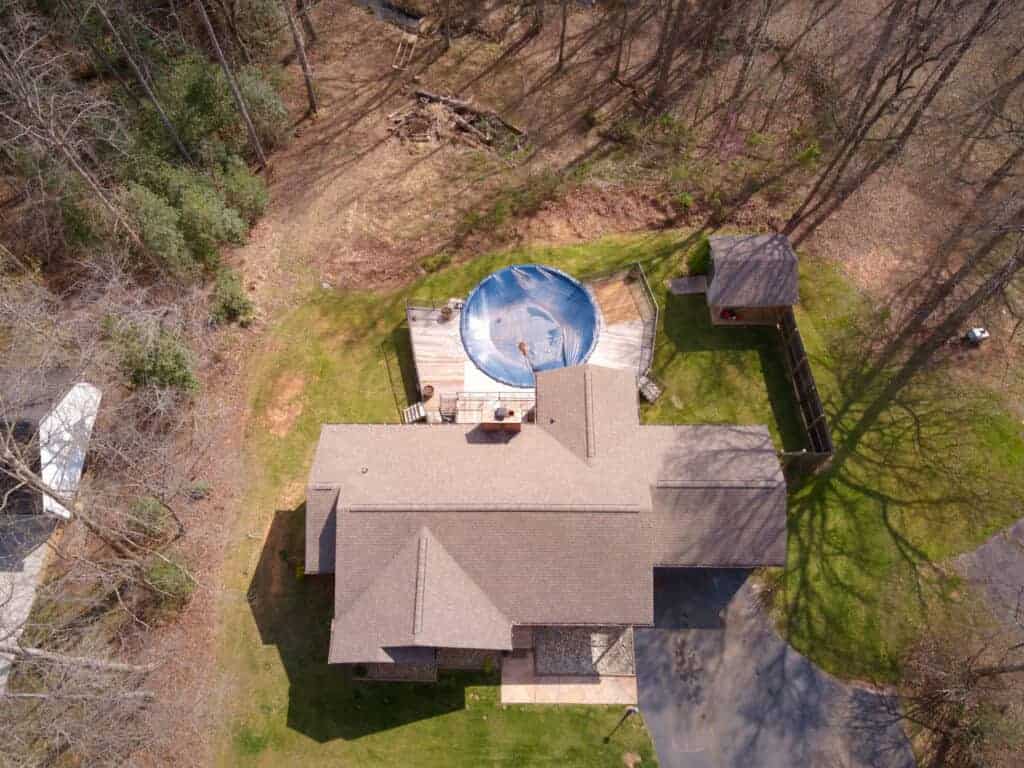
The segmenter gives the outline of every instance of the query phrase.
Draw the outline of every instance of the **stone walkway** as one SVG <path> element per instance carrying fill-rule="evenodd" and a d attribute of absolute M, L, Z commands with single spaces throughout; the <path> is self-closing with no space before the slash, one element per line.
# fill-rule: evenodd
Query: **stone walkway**
<path fill-rule="evenodd" d="M 707 278 L 704 274 L 695 276 L 676 278 L 668 281 L 669 290 L 672 294 L 679 295 L 703 294 L 707 292 Z"/>
<path fill-rule="evenodd" d="M 607 676 L 537 675 L 534 666 L 534 658 L 530 651 L 521 657 L 507 656 L 502 663 L 500 694 L 501 704 L 564 704 L 633 705 L 637 704 L 637 679 L 632 676 Z"/>

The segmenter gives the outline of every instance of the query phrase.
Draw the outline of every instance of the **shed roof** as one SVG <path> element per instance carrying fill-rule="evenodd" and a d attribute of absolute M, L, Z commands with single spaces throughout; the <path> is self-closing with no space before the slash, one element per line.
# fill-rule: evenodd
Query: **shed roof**
<path fill-rule="evenodd" d="M 713 268 L 707 292 L 707 301 L 710 306 L 733 307 L 768 307 L 791 306 L 798 303 L 798 261 L 787 238 L 783 234 L 765 235 L 715 236 L 709 238 Z"/>

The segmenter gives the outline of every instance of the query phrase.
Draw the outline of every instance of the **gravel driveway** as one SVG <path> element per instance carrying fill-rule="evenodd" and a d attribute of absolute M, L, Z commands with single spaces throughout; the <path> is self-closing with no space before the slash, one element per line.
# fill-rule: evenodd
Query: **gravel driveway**
<path fill-rule="evenodd" d="M 793 766 L 823 766 L 827 768 L 911 768 L 915 763 L 899 724 L 887 713 L 890 702 L 883 696 L 838 682 L 789 647 L 777 634 L 769 619 L 757 608 L 746 571 L 714 569 L 656 570 L 655 581 L 655 629 L 636 630 L 635 644 L 640 706 L 664 768 L 789 768 Z"/>

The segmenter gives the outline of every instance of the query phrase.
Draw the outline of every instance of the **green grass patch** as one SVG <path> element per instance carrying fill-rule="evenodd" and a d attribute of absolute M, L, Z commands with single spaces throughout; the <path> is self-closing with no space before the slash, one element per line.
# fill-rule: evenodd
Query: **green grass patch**
<path fill-rule="evenodd" d="M 621 715 L 621 707 L 501 707 L 493 675 L 445 674 L 437 685 L 361 685 L 325 662 L 331 614 L 332 578 L 302 577 L 303 483 L 324 422 L 396 422 L 414 381 L 404 310 L 407 298 L 444 300 L 465 295 L 483 276 L 510 263 L 541 262 L 583 278 L 642 262 L 659 305 L 661 325 L 653 368 L 665 391 L 658 403 L 641 409 L 644 422 L 768 424 L 779 449 L 798 450 L 805 444 L 773 330 L 713 327 L 703 297 L 669 296 L 665 280 L 686 272 L 686 257 L 699 238 L 686 232 L 663 232 L 564 247 L 520 249 L 482 256 L 469 263 L 441 267 L 400 293 L 314 292 L 275 325 L 251 370 L 253 413 L 247 438 L 252 490 L 235 535 L 239 543 L 225 569 L 227 593 L 247 596 L 225 607 L 220 659 L 236 703 L 225 726 L 219 762 L 224 765 L 285 763 L 444 766 L 509 765 L 620 766 L 624 751 L 638 752 L 647 766 L 656 759 L 641 720 L 630 721 L 607 746 L 602 739 Z M 822 261 L 803 259 L 799 322 L 829 414 L 838 415 L 836 441 L 850 447 L 847 456 L 791 493 L 788 566 L 777 574 L 779 623 L 795 646 L 835 673 L 890 680 L 898 671 L 900 653 L 926 616 L 929 603 L 946 599 L 955 587 L 930 562 L 971 547 L 1011 517 L 1010 498 L 1024 476 L 1024 445 L 1019 428 L 992 398 L 968 396 L 934 378 L 917 387 L 854 444 L 849 441 L 866 401 L 846 394 L 848 373 L 859 358 L 858 333 L 870 311 L 837 270 Z M 270 530 L 264 542 L 245 537 L 248 532 Z"/>

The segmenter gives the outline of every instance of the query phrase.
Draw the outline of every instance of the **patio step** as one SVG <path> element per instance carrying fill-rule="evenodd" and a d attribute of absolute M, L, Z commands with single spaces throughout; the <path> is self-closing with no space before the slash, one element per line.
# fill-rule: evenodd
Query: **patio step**
<path fill-rule="evenodd" d="M 426 410 L 423 402 L 421 401 L 407 407 L 402 412 L 402 420 L 404 424 L 412 424 L 420 421 L 426 419 Z"/>

